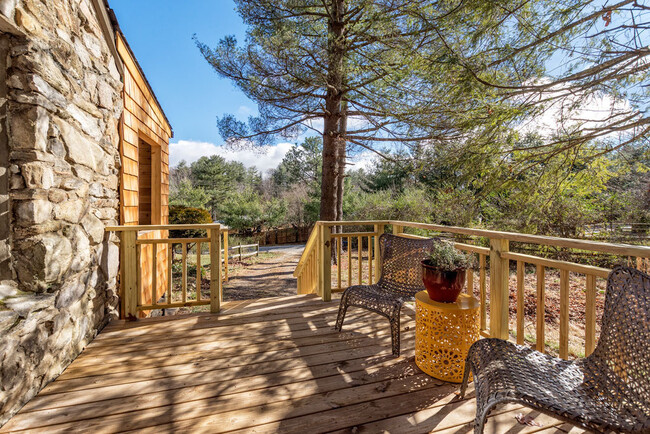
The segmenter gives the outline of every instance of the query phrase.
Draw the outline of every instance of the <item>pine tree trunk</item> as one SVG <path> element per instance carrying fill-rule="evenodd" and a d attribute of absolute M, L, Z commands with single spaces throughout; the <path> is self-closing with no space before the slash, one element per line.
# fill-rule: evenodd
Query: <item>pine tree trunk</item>
<path fill-rule="evenodd" d="M 325 101 L 326 113 L 324 119 L 323 142 L 323 164 L 321 190 L 320 219 L 328 221 L 336 221 L 337 207 L 337 200 L 338 154 L 340 133 L 341 111 L 341 105 L 343 94 L 343 60 L 345 47 L 344 42 L 344 22 L 345 0 L 331 0 L 331 9 L 332 13 L 328 28 L 328 58 L 327 91 Z"/>
<path fill-rule="evenodd" d="M 339 131 L 340 135 L 339 138 L 337 158 L 338 162 L 337 183 L 337 204 L 336 221 L 343 221 L 343 201 L 344 193 L 345 171 L 347 152 L 347 143 L 345 137 L 347 130 L 347 104 L 343 101 L 342 106 L 341 119 L 339 127 Z M 337 232 L 342 232 L 342 226 L 338 226 Z"/>
<path fill-rule="evenodd" d="M 343 207 L 344 187 L 345 175 L 346 153 L 346 148 L 347 144 L 345 139 L 345 135 L 347 130 L 347 116 L 346 112 L 347 106 L 345 102 L 343 102 L 341 120 L 339 127 L 340 136 L 338 142 L 337 165 L 337 190 L 336 221 L 343 221 Z M 337 249 L 336 241 L 332 245 L 332 253 L 331 255 L 333 264 L 338 264 Z M 334 233 L 342 233 L 342 228 L 341 224 L 336 226 L 332 227 Z M 340 238 L 337 238 L 338 242 L 342 242 Z"/>
<path fill-rule="evenodd" d="M 323 137 L 323 158 L 321 190 L 320 220 L 328 221 L 332 221 L 336 219 L 336 211 L 337 199 L 336 195 L 337 189 L 337 142 L 328 125 L 330 120 L 326 118 Z"/>

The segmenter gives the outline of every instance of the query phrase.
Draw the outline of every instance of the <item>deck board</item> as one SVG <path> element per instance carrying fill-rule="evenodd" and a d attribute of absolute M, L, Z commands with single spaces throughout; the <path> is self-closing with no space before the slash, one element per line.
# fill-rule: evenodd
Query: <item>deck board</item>
<path fill-rule="evenodd" d="M 459 386 L 434 379 L 423 373 L 414 364 L 414 313 L 411 305 L 404 308 L 402 324 L 402 357 L 394 358 L 390 350 L 390 330 L 386 319 L 359 309 L 350 309 L 342 334 L 334 331 L 338 303 L 325 303 L 312 296 L 294 296 L 226 303 L 220 315 L 203 314 L 146 319 L 135 322 L 113 321 L 56 380 L 48 385 L 2 428 L 0 432 L 27 430 L 54 432 L 92 431 L 96 433 L 134 431 L 149 432 L 311 432 L 428 432 L 471 433 L 475 410 L 472 390 L 462 401 L 456 395 Z M 515 419 L 516 413 L 534 414 L 530 409 L 510 404 L 495 410 L 486 427 L 486 432 L 531 432 L 558 433 L 572 430 L 571 426 L 543 414 L 537 417 L 544 427 L 521 426 Z"/>

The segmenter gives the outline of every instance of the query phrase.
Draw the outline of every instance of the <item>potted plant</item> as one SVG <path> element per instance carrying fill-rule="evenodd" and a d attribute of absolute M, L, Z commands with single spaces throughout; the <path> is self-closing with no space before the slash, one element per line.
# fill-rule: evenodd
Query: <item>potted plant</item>
<path fill-rule="evenodd" d="M 443 241 L 435 244 L 427 258 L 421 262 L 423 269 L 423 282 L 431 299 L 438 302 L 445 302 L 452 303 L 456 301 L 464 286 L 466 278 L 466 269 L 475 267 L 475 259 L 473 255 L 464 253 L 455 248 L 451 242 Z"/>

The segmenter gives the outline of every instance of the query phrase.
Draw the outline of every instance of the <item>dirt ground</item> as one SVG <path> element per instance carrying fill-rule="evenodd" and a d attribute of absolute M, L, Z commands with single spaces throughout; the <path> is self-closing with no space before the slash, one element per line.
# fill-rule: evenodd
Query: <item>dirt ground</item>
<path fill-rule="evenodd" d="M 223 285 L 223 297 L 224 301 L 293 295 L 297 294 L 297 280 L 292 276 L 304 248 L 304 245 L 280 246 L 262 251 L 260 255 L 260 260 L 256 261 L 252 258 L 245 258 L 241 263 L 234 263 L 229 275 L 229 281 Z"/>

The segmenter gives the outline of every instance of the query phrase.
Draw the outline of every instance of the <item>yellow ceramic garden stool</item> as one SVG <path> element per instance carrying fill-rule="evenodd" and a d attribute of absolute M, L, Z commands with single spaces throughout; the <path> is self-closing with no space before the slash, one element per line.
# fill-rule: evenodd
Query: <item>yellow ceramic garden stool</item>
<path fill-rule="evenodd" d="M 464 372 L 465 360 L 470 346 L 479 339 L 479 300 L 467 294 L 460 294 L 455 303 L 444 303 L 431 300 L 426 290 L 416 294 L 416 326 L 415 349 L 415 362 L 422 371 L 436 378 L 444 381 L 460 383 Z"/>

